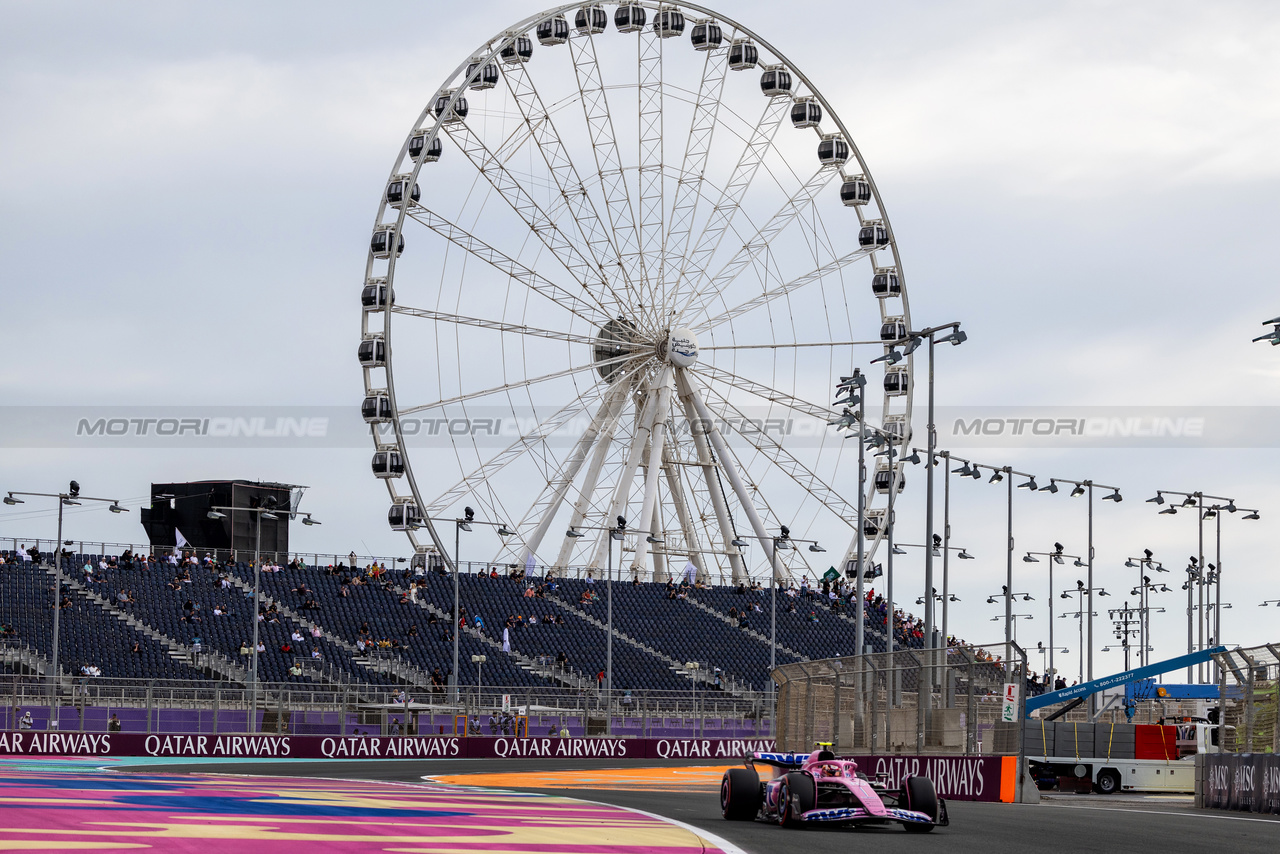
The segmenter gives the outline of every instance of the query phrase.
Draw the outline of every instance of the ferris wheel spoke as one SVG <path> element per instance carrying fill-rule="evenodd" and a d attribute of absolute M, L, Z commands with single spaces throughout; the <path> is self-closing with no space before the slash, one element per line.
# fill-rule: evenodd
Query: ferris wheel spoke
<path fill-rule="evenodd" d="M 538 424 L 496 455 L 466 474 L 456 483 L 427 506 L 427 515 L 438 515 L 478 488 L 483 488 L 485 483 L 508 465 L 525 455 L 536 446 L 544 444 L 553 434 L 581 412 L 590 408 L 604 393 L 597 385 L 589 393 L 581 395 L 543 419 Z"/>
<path fill-rule="evenodd" d="M 599 286 L 601 296 L 610 288 L 602 271 L 581 254 L 575 241 L 561 229 L 557 221 L 541 208 L 516 177 L 464 121 L 444 125 L 445 131 L 499 195 L 524 222 L 529 229 L 582 287 L 589 292 L 593 286 Z"/>
<path fill-rule="evenodd" d="M 523 389 L 533 385 L 612 365 L 620 365 L 636 357 L 632 354 L 625 355 L 580 365 L 574 367 L 481 390 L 438 400 L 431 403 L 400 409 L 397 414 L 402 417 L 451 405 L 470 402 L 482 398 L 506 393 L 516 389 Z"/>
<path fill-rule="evenodd" d="M 831 409 L 796 397 L 721 368 L 705 363 L 699 363 L 697 367 L 686 369 L 691 373 L 702 377 L 707 380 L 722 383 L 753 395 L 769 402 L 783 405 L 794 411 L 825 421 L 831 416 Z"/>
<path fill-rule="evenodd" d="M 728 69 L 728 48 L 719 48 L 706 53 L 681 168 L 674 193 L 671 222 L 664 240 L 662 271 L 662 289 L 665 296 L 678 285 L 705 179 L 705 172 L 717 123 L 722 92 Z"/>
<path fill-rule="evenodd" d="M 820 266 L 813 270 L 788 282 L 766 291 L 738 305 L 728 309 L 704 321 L 698 323 L 699 332 L 709 331 L 742 315 L 769 304 L 808 285 L 819 281 L 868 256 L 871 252 L 866 248 L 861 248 Z"/>
<path fill-rule="evenodd" d="M 857 509 L 803 463 L 796 458 L 765 430 L 758 431 L 734 427 L 734 431 L 820 503 L 843 521 L 857 518 Z M 749 418 L 725 396 L 708 386 L 705 391 L 716 401 L 712 406 L 713 411 L 719 409 L 726 425 L 749 425 L 759 420 Z"/>
<path fill-rule="evenodd" d="M 529 290 L 558 305 L 593 326 L 598 326 L 612 314 L 595 299 L 589 301 L 550 280 L 491 246 L 435 212 L 422 207 L 414 207 L 407 216 L 477 258 L 524 285 Z M 590 289 L 583 288 L 582 293 L 590 294 Z"/>
<path fill-rule="evenodd" d="M 609 441 L 626 399 L 626 388 L 615 384 L 605 397 L 588 428 L 576 443 L 573 451 L 532 504 L 519 525 L 522 529 L 537 518 L 538 523 L 532 534 L 522 542 L 523 553 L 520 558 L 522 565 L 530 555 L 536 556 L 542 543 L 573 484 L 586 461 L 593 445 L 598 441 Z"/>
<path fill-rule="evenodd" d="M 397 304 L 391 308 L 393 313 L 461 326 L 465 326 L 486 329 L 493 331 L 574 343 L 593 345 L 598 342 L 595 335 L 578 335 L 505 322 L 469 317 L 426 309 L 414 308 Z"/>
<path fill-rule="evenodd" d="M 502 76 L 519 108 L 524 124 L 531 128 L 532 136 L 555 183 L 557 198 L 550 215 L 557 220 L 560 207 L 567 208 L 582 242 L 591 254 L 591 260 L 607 282 L 607 271 L 618 269 L 619 253 L 608 229 L 603 225 L 555 125 L 525 63 L 516 63 Z M 616 305 L 626 304 L 610 283 L 608 287 Z"/>
<path fill-rule="evenodd" d="M 643 281 L 640 259 L 640 237 L 617 142 L 615 130 L 596 50 L 595 36 L 570 37 L 569 44 L 594 159 L 609 221 L 626 279 L 636 287 Z"/>
<path fill-rule="evenodd" d="M 766 104 L 760 119 L 754 126 L 750 136 L 718 201 L 699 235 L 693 250 L 684 260 L 671 296 L 676 299 L 689 282 L 696 283 L 701 279 L 740 209 L 744 197 L 787 114 L 791 103 L 791 98 L 779 97 L 770 99 Z"/>
<path fill-rule="evenodd" d="M 794 193 L 756 234 L 734 256 L 715 276 L 707 280 L 692 293 L 677 315 L 679 319 L 700 317 L 708 308 L 713 300 L 722 295 L 744 269 L 758 257 L 783 230 L 805 212 L 812 204 L 818 192 L 839 172 L 829 167 L 822 167 Z"/>
<path fill-rule="evenodd" d="M 658 310 L 663 303 L 660 291 L 663 229 L 665 214 L 665 194 L 663 130 L 663 38 L 650 29 L 639 34 L 638 63 L 639 192 L 640 267 L 649 291 L 650 305 L 647 309 L 653 321 L 658 321 Z M 641 547 L 636 550 L 639 557 L 645 549 Z"/>

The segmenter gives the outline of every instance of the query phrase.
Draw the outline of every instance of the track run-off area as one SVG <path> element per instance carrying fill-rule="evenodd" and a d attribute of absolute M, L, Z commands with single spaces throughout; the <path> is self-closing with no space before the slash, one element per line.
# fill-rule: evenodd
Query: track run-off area
<path fill-rule="evenodd" d="M 103 805 L 69 820 L 85 825 L 63 835 L 48 825 L 37 838 L 68 844 L 30 846 L 26 850 L 88 849 L 225 850 L 233 838 L 250 844 L 243 850 L 306 851 L 503 852 L 583 852 L 746 852 L 756 854 L 850 850 L 872 845 L 877 852 L 1033 852 L 1092 851 L 1186 852 L 1225 849 L 1237 854 L 1280 850 L 1280 818 L 1195 809 L 1189 795 L 1049 795 L 1038 806 L 948 801 L 951 824 L 922 837 L 891 826 L 857 829 L 819 828 L 791 831 L 762 823 L 726 822 L 720 817 L 718 788 L 725 763 L 638 760 L 511 758 L 423 760 L 258 760 L 86 759 L 6 763 L 5 788 L 24 787 L 43 776 L 60 786 L 59 775 L 93 777 L 91 786 L 44 796 L 102 800 Z M 4 791 L 6 819 L 0 850 L 24 850 L 15 839 L 15 818 L 35 808 Z"/>

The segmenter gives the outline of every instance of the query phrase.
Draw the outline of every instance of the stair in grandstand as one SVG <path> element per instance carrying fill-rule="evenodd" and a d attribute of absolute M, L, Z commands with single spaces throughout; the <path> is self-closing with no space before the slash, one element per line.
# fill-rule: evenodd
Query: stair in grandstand
<path fill-rule="evenodd" d="M 612 632 L 615 638 L 659 660 L 675 673 L 691 681 L 695 681 L 695 676 L 689 673 L 684 662 L 680 662 L 621 631 L 615 627 Z M 598 619 L 579 608 L 573 606 L 552 594 L 548 594 L 545 600 L 608 633 L 608 624 Z M 706 671 L 699 671 L 696 681 L 706 684 L 713 684 L 714 680 Z"/>
<path fill-rule="evenodd" d="M 122 610 L 108 599 L 89 589 L 80 581 L 64 572 L 60 573 L 63 585 L 128 626 L 167 648 L 170 656 L 174 661 L 186 664 L 204 672 L 208 675 L 245 684 L 250 680 L 247 671 L 216 651 L 203 648 L 199 654 L 192 648 L 164 634 Z M 44 569 L 52 577 L 55 571 L 52 565 L 44 565 Z"/>
<path fill-rule="evenodd" d="M 407 685 L 429 691 L 431 684 L 430 677 L 407 662 L 367 652 L 361 652 L 356 644 L 350 643 L 328 630 L 315 619 L 305 618 L 276 598 L 260 592 L 260 599 L 267 604 L 274 604 L 281 614 L 300 625 L 315 625 L 320 629 L 322 637 L 332 644 L 348 652 L 353 663 L 369 671 L 390 676 Z M 335 685 L 341 684 L 341 669 L 336 673 L 330 667 L 314 669 L 310 672 L 312 676 Z M 241 578 L 231 575 L 229 580 L 232 585 L 250 596 L 254 588 Z M 359 678 L 358 674 L 345 674 L 348 680 L 353 676 Z"/>
<path fill-rule="evenodd" d="M 517 662 L 522 669 L 542 677 L 554 680 L 570 688 L 579 689 L 587 687 L 591 681 L 587 676 L 571 668 L 563 668 L 541 664 L 533 658 L 513 650 L 502 654 L 508 655 Z M 481 641 L 494 650 L 502 653 L 502 644 L 472 626 L 467 626 L 462 630 L 468 635 Z M 425 601 L 418 600 L 414 604 L 440 618 L 447 624 L 452 621 L 447 612 L 435 605 Z M 395 590 L 398 594 L 407 595 L 409 591 L 397 586 Z"/>
<path fill-rule="evenodd" d="M 730 617 L 709 606 L 697 601 L 691 594 L 685 601 L 689 604 L 736 628 L 738 624 Z M 794 657 L 802 661 L 810 661 L 810 657 L 794 650 L 778 642 L 777 647 L 778 651 Z M 766 644 L 770 643 L 769 637 L 751 628 L 742 628 L 742 632 Z"/>

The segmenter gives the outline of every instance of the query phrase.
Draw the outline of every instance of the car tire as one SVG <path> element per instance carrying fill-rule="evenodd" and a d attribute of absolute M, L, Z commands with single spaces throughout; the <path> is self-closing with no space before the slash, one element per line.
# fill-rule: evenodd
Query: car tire
<path fill-rule="evenodd" d="M 730 768 L 722 778 L 721 795 L 722 816 L 725 820 L 738 821 L 751 821 L 755 819 L 762 801 L 762 795 L 758 775 L 753 769 L 743 768 Z"/>
<path fill-rule="evenodd" d="M 1121 788 L 1121 780 L 1119 775 L 1116 771 L 1107 769 L 1100 772 L 1097 777 L 1093 788 L 1099 794 L 1105 795 L 1118 793 Z"/>
<path fill-rule="evenodd" d="M 813 809 L 816 801 L 816 787 L 812 776 L 799 772 L 791 772 L 786 775 L 779 789 L 778 822 L 782 827 L 793 828 L 801 825 L 800 815 Z M 798 800 L 798 806 L 793 804 L 793 800 Z"/>
<path fill-rule="evenodd" d="M 926 777 L 908 777 L 903 788 L 907 809 L 927 815 L 936 823 L 939 815 L 938 799 L 932 781 Z M 935 824 L 904 823 L 903 827 L 907 832 L 924 833 L 932 831 Z"/>

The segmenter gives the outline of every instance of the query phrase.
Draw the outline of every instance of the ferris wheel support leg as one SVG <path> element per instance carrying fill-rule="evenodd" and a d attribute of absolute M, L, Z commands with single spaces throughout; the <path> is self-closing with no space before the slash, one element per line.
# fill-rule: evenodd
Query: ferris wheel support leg
<path fill-rule="evenodd" d="M 609 418 L 605 422 L 603 432 L 597 439 L 595 449 L 570 520 L 570 528 L 576 529 L 582 525 L 590 506 L 604 464 L 608 456 L 627 396 L 627 384 L 620 381 L 612 393 L 616 394 Z M 555 566 L 563 570 L 568 568 L 571 561 L 574 544 L 573 539 L 566 537 L 561 547 Z"/>
<path fill-rule="evenodd" d="M 672 504 L 683 533 L 689 561 L 694 565 L 696 579 L 705 583 L 708 578 L 697 534 L 688 510 L 684 495 L 682 482 L 674 464 L 669 461 L 664 463 L 664 471 Z"/>
<path fill-rule="evenodd" d="M 612 521 L 615 517 L 624 516 L 631 488 L 645 448 L 654 425 L 654 417 L 657 406 L 657 391 L 658 381 L 656 377 L 650 384 L 645 396 L 646 400 L 636 424 L 636 429 L 625 465 L 616 486 L 607 521 Z M 609 546 L 610 540 L 607 534 L 599 537 L 594 556 L 588 568 L 598 569 L 606 559 L 605 551 Z"/>
<path fill-rule="evenodd" d="M 670 577 L 665 552 L 655 549 L 652 556 L 653 566 L 652 582 L 660 583 L 666 583 Z M 660 505 L 656 501 L 649 526 L 650 531 L 662 531 Z"/>
<path fill-rule="evenodd" d="M 728 502 L 716 473 L 716 464 L 713 460 L 705 431 L 692 397 L 692 388 L 684 371 L 676 371 L 676 389 L 685 408 L 685 416 L 689 423 L 689 432 L 694 441 L 694 446 L 698 451 L 698 459 L 716 515 L 716 520 L 721 530 L 721 541 L 727 554 L 730 567 L 730 579 L 734 585 L 746 580 L 746 563 L 742 558 L 742 552 L 732 543 L 736 536 L 728 509 Z"/>
<path fill-rule="evenodd" d="M 527 542 L 519 563 L 525 566 L 529 557 L 536 554 L 569 490 L 581 469 L 591 448 L 604 426 L 616 416 L 622 396 L 616 387 L 607 394 L 588 428 L 575 447 L 559 483 L 554 486 L 546 508 L 537 527 Z"/>
<path fill-rule="evenodd" d="M 716 426 L 713 416 L 700 394 L 692 378 L 688 378 L 690 396 L 700 420 L 706 428 L 711 442 L 721 460 L 723 469 L 762 547 L 767 550 L 775 581 L 781 582 L 787 579 L 773 555 L 774 541 L 767 531 L 751 499 L 745 484 L 735 466 L 730 463 L 731 455 L 726 442 Z"/>
<path fill-rule="evenodd" d="M 662 371 L 655 383 L 656 391 L 652 396 L 656 401 L 653 409 L 651 426 L 648 434 L 649 444 L 642 505 L 640 517 L 641 522 L 653 536 L 658 537 L 661 532 L 656 513 L 659 476 L 662 466 L 666 422 L 670 406 L 672 369 L 668 367 Z M 638 538 L 632 566 L 633 573 L 644 572 L 649 549 L 648 538 Z"/>
<path fill-rule="evenodd" d="M 692 399 L 692 390 L 685 372 L 679 370 L 676 375 L 677 392 L 681 400 L 698 456 L 699 461 L 721 534 L 723 546 L 729 557 L 732 583 L 736 585 L 747 578 L 746 566 L 740 550 L 732 545 L 735 535 L 728 510 L 728 504 L 716 472 L 705 430 L 700 427 L 701 423 Z"/>

